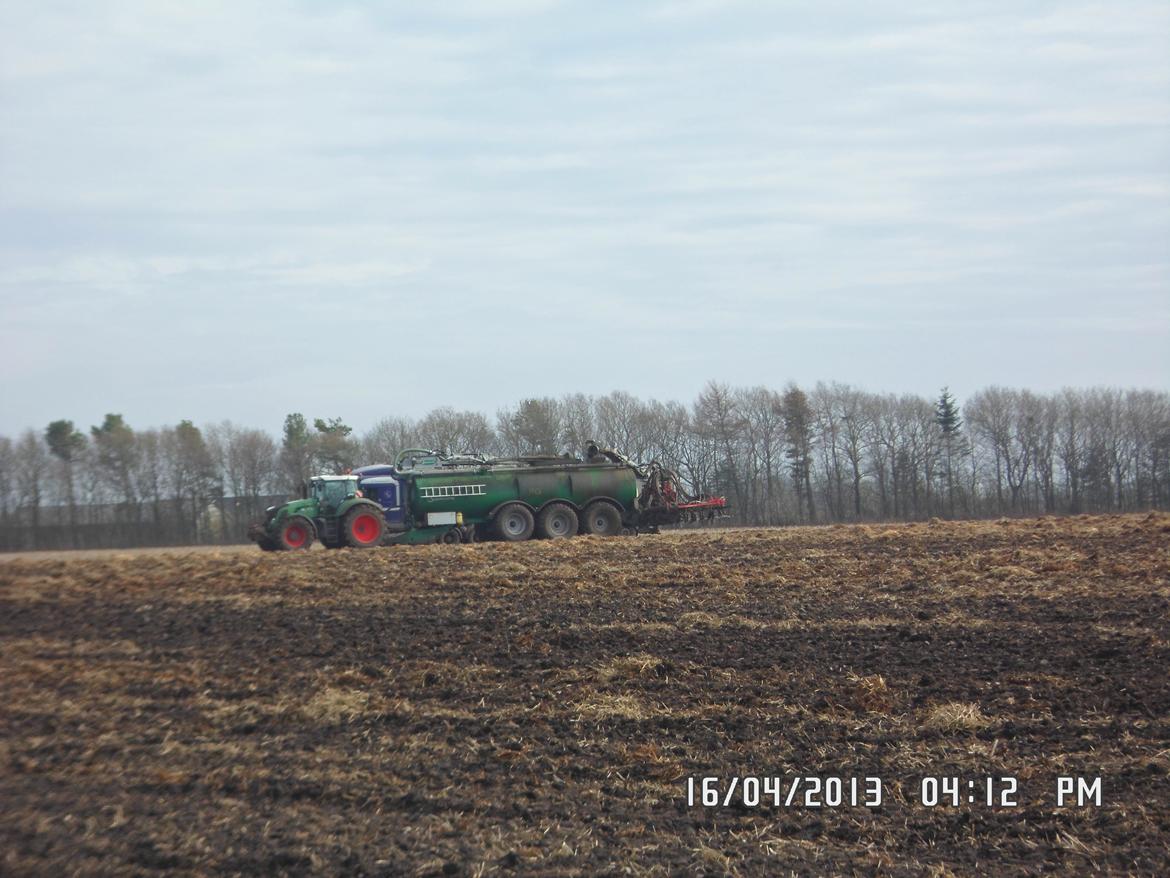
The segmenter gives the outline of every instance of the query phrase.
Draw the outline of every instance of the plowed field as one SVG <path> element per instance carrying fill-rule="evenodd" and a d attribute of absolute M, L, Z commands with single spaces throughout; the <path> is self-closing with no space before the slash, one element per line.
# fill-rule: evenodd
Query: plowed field
<path fill-rule="evenodd" d="M 1161 873 L 1170 867 L 1170 515 L 685 533 L 625 538 L 281 554 L 213 552 L 12 560 L 0 564 L 0 871 L 7 874 L 736 874 Z M 747 802 L 732 777 L 778 778 L 785 798 L 793 777 L 881 778 L 883 804 L 808 807 L 801 786 L 791 802 Z M 1056 805 L 1058 776 L 1100 779 L 1101 805 Z M 954 778 L 959 803 L 922 804 L 923 777 Z M 687 804 L 687 778 L 718 777 L 719 805 Z M 1014 778 L 1016 807 L 1000 803 L 1000 778 Z M 986 777 L 995 778 L 994 805 L 983 801 Z"/>

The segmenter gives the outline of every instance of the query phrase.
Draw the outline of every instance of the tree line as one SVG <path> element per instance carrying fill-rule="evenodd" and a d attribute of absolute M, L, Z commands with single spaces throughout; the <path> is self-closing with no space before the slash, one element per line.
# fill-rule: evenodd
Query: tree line
<path fill-rule="evenodd" d="M 1139 510 L 1170 507 L 1170 395 L 1166 391 L 1110 388 L 1068 389 L 1049 394 L 992 386 L 960 403 L 945 387 L 936 398 L 866 392 L 847 385 L 818 383 L 814 388 L 733 387 L 710 381 L 690 404 L 640 399 L 626 392 L 526 399 L 489 417 L 480 412 L 437 407 L 420 419 L 387 416 L 360 437 L 341 419 L 288 414 L 279 435 L 225 421 L 200 427 L 186 419 L 175 426 L 136 430 L 118 413 L 84 431 L 65 418 L 13 438 L 0 436 L 0 550 L 228 542 L 241 541 L 247 522 L 289 495 L 312 473 L 339 473 L 364 463 L 392 462 L 399 451 L 409 447 L 499 455 L 580 453 L 591 438 L 641 461 L 658 460 L 678 472 L 691 493 L 727 496 L 732 524 L 762 525 Z"/>

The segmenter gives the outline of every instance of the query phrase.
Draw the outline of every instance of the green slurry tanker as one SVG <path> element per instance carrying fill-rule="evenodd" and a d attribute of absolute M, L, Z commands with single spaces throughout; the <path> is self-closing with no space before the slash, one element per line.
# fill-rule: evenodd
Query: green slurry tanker
<path fill-rule="evenodd" d="M 589 443 L 585 459 L 545 456 L 490 458 L 471 455 L 456 456 L 420 449 L 402 451 L 394 465 L 365 466 L 343 476 L 318 476 L 308 483 L 301 498 L 268 510 L 265 522 L 251 525 L 248 536 L 266 550 L 306 549 L 317 539 L 329 548 L 364 547 L 396 543 L 454 543 L 490 539 L 517 542 L 535 537 L 557 539 L 583 534 L 610 536 L 657 530 L 660 525 L 715 518 L 727 506 L 723 497 L 690 498 L 682 489 L 677 475 L 655 461 L 641 467 L 614 451 Z"/>

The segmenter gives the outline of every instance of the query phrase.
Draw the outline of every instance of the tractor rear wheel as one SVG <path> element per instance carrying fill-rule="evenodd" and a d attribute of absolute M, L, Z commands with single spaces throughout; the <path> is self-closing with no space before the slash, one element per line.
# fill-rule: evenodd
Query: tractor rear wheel
<path fill-rule="evenodd" d="M 497 512 L 495 518 L 495 532 L 502 540 L 510 542 L 517 542 L 529 539 L 533 534 L 535 523 L 531 511 L 521 503 L 510 503 Z"/>
<path fill-rule="evenodd" d="M 574 509 L 566 503 L 551 503 L 543 508 L 539 515 L 537 523 L 537 535 L 542 538 L 553 539 L 560 539 L 570 537 L 576 534 L 578 530 L 578 518 Z"/>
<path fill-rule="evenodd" d="M 614 536 L 618 534 L 622 526 L 620 513 L 616 507 L 609 502 L 597 500 L 589 504 L 584 511 L 584 533 L 600 536 Z"/>
<path fill-rule="evenodd" d="M 284 550 L 306 550 L 311 547 L 316 535 L 315 528 L 310 520 L 302 516 L 297 515 L 289 518 L 282 526 L 277 535 L 277 545 Z"/>
<path fill-rule="evenodd" d="M 352 509 L 346 514 L 343 524 L 343 532 L 345 543 L 355 548 L 371 548 L 380 544 L 384 530 L 384 519 L 378 512 L 371 507 L 363 505 Z"/>

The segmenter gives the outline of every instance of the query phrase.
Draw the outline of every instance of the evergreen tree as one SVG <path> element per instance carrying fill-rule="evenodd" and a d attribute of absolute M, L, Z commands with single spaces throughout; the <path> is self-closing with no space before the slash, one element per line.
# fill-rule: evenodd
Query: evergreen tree
<path fill-rule="evenodd" d="M 953 518 L 955 513 L 954 494 L 955 481 L 954 476 L 955 460 L 963 454 L 964 448 L 960 410 L 955 398 L 949 393 L 949 388 L 944 386 L 941 391 L 935 407 L 935 422 L 940 429 L 942 441 L 941 446 L 947 483 L 948 515 Z"/>
<path fill-rule="evenodd" d="M 312 438 L 304 415 L 300 413 L 290 413 L 284 420 L 281 451 L 281 465 L 288 484 L 295 490 L 311 476 L 312 458 Z"/>
<path fill-rule="evenodd" d="M 959 407 L 954 397 L 949 392 L 949 387 L 943 387 L 936 405 L 936 421 L 945 437 L 952 437 L 959 434 L 962 424 Z"/>
<path fill-rule="evenodd" d="M 787 443 L 785 451 L 797 498 L 798 516 L 803 505 L 809 522 L 815 521 L 815 511 L 811 477 L 813 464 L 813 412 L 806 394 L 794 384 L 789 384 L 781 399 L 781 410 Z"/>
<path fill-rule="evenodd" d="M 76 530 L 77 526 L 76 499 L 74 484 L 74 463 L 86 446 L 86 436 L 77 430 L 72 420 L 57 420 L 48 425 L 45 432 L 45 439 L 51 453 L 61 462 L 65 480 L 70 520 L 70 542 L 76 547 Z"/>
<path fill-rule="evenodd" d="M 164 435 L 168 449 L 168 458 L 173 495 L 181 510 L 185 503 L 190 503 L 188 512 L 190 533 L 198 539 L 200 523 L 204 508 L 209 500 L 222 494 L 222 488 L 214 459 L 200 429 L 189 420 L 182 420 L 173 430 Z"/>
<path fill-rule="evenodd" d="M 101 426 L 91 426 L 91 435 L 96 453 L 98 468 L 104 480 L 121 494 L 127 512 L 137 504 L 137 494 L 133 474 L 139 449 L 136 436 L 121 414 L 107 413 Z"/>
<path fill-rule="evenodd" d="M 560 429 L 556 413 L 556 406 L 554 400 L 526 399 L 520 403 L 518 410 L 512 416 L 512 428 L 529 453 L 545 455 L 555 455 L 558 450 L 558 436 Z"/>
<path fill-rule="evenodd" d="M 353 428 L 345 424 L 341 418 L 322 419 L 318 418 L 313 421 L 316 434 L 312 439 L 313 454 L 318 470 L 341 474 L 350 470 L 354 465 L 358 451 L 356 442 L 349 438 Z"/>

